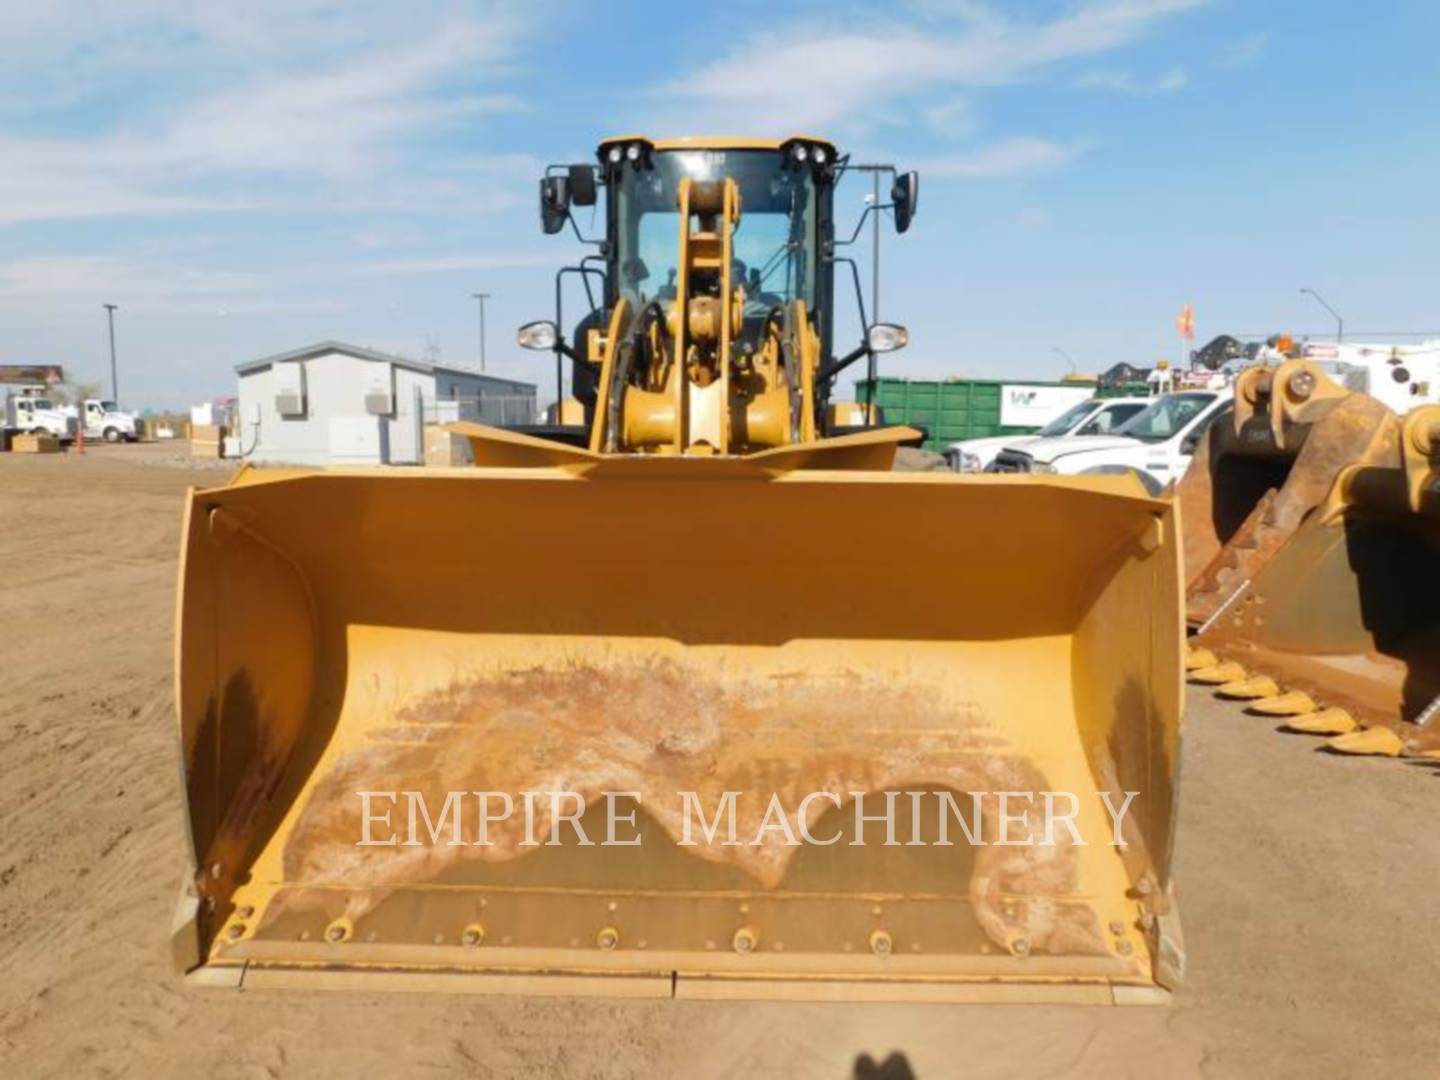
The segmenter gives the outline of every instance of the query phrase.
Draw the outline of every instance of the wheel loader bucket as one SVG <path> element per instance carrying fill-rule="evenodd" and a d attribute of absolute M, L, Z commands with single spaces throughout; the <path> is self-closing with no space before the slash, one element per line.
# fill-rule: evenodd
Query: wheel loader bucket
<path fill-rule="evenodd" d="M 1254 703 L 1258 712 L 1289 717 L 1297 730 L 1356 737 L 1336 748 L 1377 746 L 1394 753 L 1440 751 L 1440 488 L 1440 406 L 1419 409 L 1408 415 L 1391 451 L 1399 466 L 1354 465 L 1342 471 L 1327 499 L 1259 573 L 1235 595 L 1194 644 L 1222 664 L 1229 664 L 1234 680 L 1267 679 L 1274 690 Z M 1362 729 L 1389 729 L 1366 736 Z M 1214 666 L 1193 673 L 1203 678 Z"/>
<path fill-rule="evenodd" d="M 1187 588 L 1186 613 L 1191 626 L 1204 626 L 1243 584 L 1253 579 L 1327 495 L 1342 467 L 1359 464 L 1398 465 L 1398 418 L 1377 399 L 1341 388 L 1310 360 L 1290 360 L 1274 368 L 1253 368 L 1241 373 L 1236 382 L 1233 421 L 1211 425 L 1176 492 L 1181 504 Z"/>
<path fill-rule="evenodd" d="M 173 934 L 177 958 L 197 982 L 533 993 L 1106 1001 L 1160 998 L 1183 964 L 1170 887 L 1182 643 L 1178 541 L 1172 503 L 1147 497 L 1129 478 L 973 477 L 828 469 L 823 451 L 702 459 L 605 457 L 569 447 L 522 468 L 524 438 L 497 437 L 485 445 L 512 465 L 414 470 L 242 471 L 228 486 L 191 493 L 185 530 L 177 650 L 178 697 L 195 871 Z M 864 437 L 837 449 L 833 465 L 853 461 Z"/>

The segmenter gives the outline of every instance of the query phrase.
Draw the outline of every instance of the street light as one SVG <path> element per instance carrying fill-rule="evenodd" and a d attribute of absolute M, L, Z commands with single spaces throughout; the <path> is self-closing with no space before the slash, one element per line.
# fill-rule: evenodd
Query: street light
<path fill-rule="evenodd" d="M 1071 374 L 1075 374 L 1077 370 L 1076 365 L 1068 352 L 1058 347 L 1052 347 L 1052 351 L 1060 355 L 1066 361 L 1069 366 Z"/>
<path fill-rule="evenodd" d="M 116 358 L 114 322 L 114 314 L 119 305 L 107 303 L 102 306 L 107 310 L 107 316 L 109 328 L 109 338 L 111 373 L 112 389 L 111 398 L 116 408 L 119 407 L 118 382 Z"/>
<path fill-rule="evenodd" d="M 471 296 L 478 301 L 479 313 L 479 338 L 480 360 L 480 370 L 484 373 L 486 366 L 485 301 L 492 295 L 487 293 L 475 293 Z"/>
<path fill-rule="evenodd" d="M 1337 343 L 1343 343 L 1344 320 L 1342 316 L 1313 289 L 1306 287 L 1299 290 L 1301 294 L 1307 294 L 1311 296 L 1337 320 Z"/>

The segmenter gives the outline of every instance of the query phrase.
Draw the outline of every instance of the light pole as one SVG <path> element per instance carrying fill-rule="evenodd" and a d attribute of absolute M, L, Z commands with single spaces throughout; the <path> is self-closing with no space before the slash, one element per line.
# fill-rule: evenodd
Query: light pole
<path fill-rule="evenodd" d="M 484 373 L 486 365 L 485 302 L 492 294 L 478 292 L 471 295 L 478 301 L 479 315 L 479 340 L 480 370 Z"/>
<path fill-rule="evenodd" d="M 1070 369 L 1071 375 L 1076 374 L 1077 370 L 1075 363 L 1068 352 L 1058 347 L 1052 347 L 1052 351 L 1060 355 L 1067 363 Z"/>
<path fill-rule="evenodd" d="M 1342 316 L 1313 289 L 1306 287 L 1299 290 L 1301 294 L 1309 294 L 1335 318 L 1337 323 L 1337 343 L 1343 343 L 1344 321 Z"/>
<path fill-rule="evenodd" d="M 116 359 L 114 320 L 114 314 L 117 309 L 118 305 L 111 303 L 107 303 L 102 306 L 107 310 L 107 315 L 109 331 L 109 338 L 112 392 L 111 397 L 117 409 L 119 406 L 117 366 Z"/>

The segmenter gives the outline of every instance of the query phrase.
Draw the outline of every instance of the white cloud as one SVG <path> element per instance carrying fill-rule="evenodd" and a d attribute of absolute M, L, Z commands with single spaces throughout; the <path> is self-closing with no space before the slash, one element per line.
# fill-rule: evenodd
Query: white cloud
<path fill-rule="evenodd" d="M 331 268 L 318 268 L 316 274 L 344 276 L 388 276 L 478 270 L 505 270 L 541 267 L 557 267 L 565 263 L 564 256 L 554 251 L 518 253 L 483 255 L 428 255 L 347 262 Z"/>
<path fill-rule="evenodd" d="M 1144 97 L 1165 95 L 1177 92 L 1188 84 L 1188 75 L 1183 68 L 1175 67 L 1155 77 L 1148 79 L 1139 78 L 1126 72 L 1114 71 L 1094 71 L 1081 76 L 1075 83 L 1076 87 L 1104 89 L 1131 96 Z"/>
<path fill-rule="evenodd" d="M 1263 52 L 1268 42 L 1268 35 L 1262 32 L 1256 32 L 1236 40 L 1220 51 L 1219 62 L 1221 66 L 1231 68 L 1244 66 L 1256 60 Z"/>
<path fill-rule="evenodd" d="M 246 270 L 202 266 L 184 258 L 190 252 L 154 246 L 135 254 L 94 253 L 30 256 L 0 261 L 0 310 L 16 313 L 89 311 L 102 299 L 151 314 L 199 311 L 216 314 L 284 310 L 339 310 L 337 282 L 357 278 L 392 278 L 431 273 L 514 270 L 559 265 L 564 256 L 553 251 L 492 253 L 487 255 L 416 254 L 406 257 L 361 259 Z"/>
<path fill-rule="evenodd" d="M 1066 165 L 1083 152 L 1084 147 L 1077 144 L 1063 144 L 1036 137 L 1019 136 L 963 152 L 921 159 L 910 163 L 926 177 L 972 179 L 991 179 L 1046 172 Z"/>
<path fill-rule="evenodd" d="M 779 28 L 751 37 L 726 56 L 661 86 L 657 92 L 669 101 L 688 102 L 707 110 L 700 122 L 728 124 L 730 128 L 774 134 L 833 126 L 902 95 L 945 87 L 994 86 L 1017 82 L 1059 62 L 1106 53 L 1136 40 L 1160 18 L 1203 5 L 1207 0 L 1104 0 L 1083 5 L 1066 15 L 1044 22 L 1022 22 L 975 4 L 963 4 L 955 21 L 924 30 L 896 30 L 894 20 L 876 21 L 864 30 L 818 30 L 813 26 Z"/>
<path fill-rule="evenodd" d="M 949 138 L 962 138 L 972 136 L 980 126 L 979 118 L 971 101 L 966 98 L 956 98 L 945 102 L 928 106 L 922 112 L 927 124 L 938 133 Z"/>
<path fill-rule="evenodd" d="M 88 135 L 45 139 L 0 132 L 0 224 L 44 219 L 245 209 L 283 199 L 303 201 L 306 193 L 333 206 L 393 198 L 398 189 L 422 208 L 426 197 L 454 198 L 459 184 L 440 170 L 415 165 L 407 148 L 450 125 L 524 107 L 509 93 L 455 93 L 452 82 L 502 65 L 526 32 L 523 22 L 504 12 L 480 19 L 414 17 L 414 29 L 378 4 L 355 13 L 361 27 L 389 20 L 390 42 L 330 58 L 334 42 L 319 46 L 320 35 L 332 29 L 345 42 L 355 29 L 328 4 L 263 5 L 228 15 L 153 2 L 131 9 L 126 23 L 107 10 L 93 27 L 63 3 L 86 29 L 65 40 L 66 24 L 45 16 L 0 18 L 0 40 L 45 51 L 46 66 L 59 66 L 72 53 L 89 54 L 94 39 L 113 42 L 118 55 L 105 54 L 110 78 L 159 38 L 184 40 L 180 52 L 210 56 L 218 65 L 230 51 L 244 52 L 275 43 L 264 63 L 252 56 L 243 69 L 260 73 L 194 98 L 170 89 L 164 99 L 181 102 L 167 114 L 127 113 L 124 121 Z M 320 55 L 302 54 L 289 63 L 279 61 L 306 40 L 315 41 Z M 164 34 L 151 25 L 164 15 Z M 16 81 L 20 74 L 12 70 L 0 79 Z"/>

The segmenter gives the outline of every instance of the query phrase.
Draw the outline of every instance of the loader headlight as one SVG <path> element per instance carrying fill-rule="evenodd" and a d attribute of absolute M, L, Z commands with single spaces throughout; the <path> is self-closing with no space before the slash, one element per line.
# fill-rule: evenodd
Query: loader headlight
<path fill-rule="evenodd" d="M 804 143 L 797 143 L 793 145 L 791 153 L 795 161 L 802 163 L 808 159 L 809 155 L 809 149 Z"/>
<path fill-rule="evenodd" d="M 631 143 L 626 147 L 625 154 L 626 158 L 632 163 L 638 161 L 641 153 L 641 149 L 639 143 Z"/>
<path fill-rule="evenodd" d="M 614 165 L 618 165 L 622 159 L 624 153 L 621 147 L 617 145 L 612 145 L 607 152 L 607 159 L 610 164 Z"/>
<path fill-rule="evenodd" d="M 828 155 L 825 148 L 817 145 L 813 151 L 813 160 L 818 165 L 825 165 L 828 159 Z"/>
<path fill-rule="evenodd" d="M 908 330 L 903 326 L 896 324 L 876 324 L 870 327 L 867 336 L 868 347 L 871 351 L 880 353 L 894 351 L 904 348 L 908 343 Z"/>
<path fill-rule="evenodd" d="M 517 342 L 523 349 L 539 351 L 553 351 L 558 340 L 558 330 L 554 323 L 546 320 L 542 320 L 524 324 L 517 332 Z"/>

